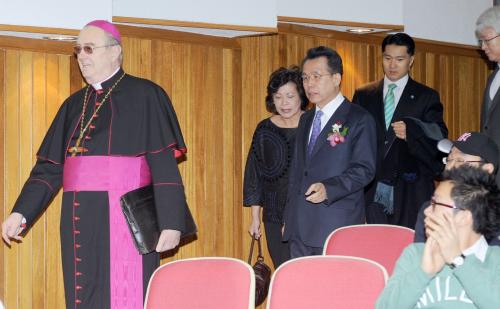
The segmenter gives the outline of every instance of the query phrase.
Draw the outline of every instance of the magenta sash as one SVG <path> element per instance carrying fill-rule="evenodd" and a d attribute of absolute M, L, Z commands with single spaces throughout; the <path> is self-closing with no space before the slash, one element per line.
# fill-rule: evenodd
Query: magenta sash
<path fill-rule="evenodd" d="M 67 157 L 64 166 L 63 188 L 64 192 L 73 191 L 107 191 L 109 199 L 109 223 L 110 245 L 110 288 L 111 308 L 143 308 L 143 288 L 142 257 L 134 246 L 132 238 L 120 206 L 119 199 L 122 195 L 130 191 L 151 184 L 151 177 L 149 167 L 144 156 L 136 157 L 90 156 L 82 156 L 78 157 Z"/>

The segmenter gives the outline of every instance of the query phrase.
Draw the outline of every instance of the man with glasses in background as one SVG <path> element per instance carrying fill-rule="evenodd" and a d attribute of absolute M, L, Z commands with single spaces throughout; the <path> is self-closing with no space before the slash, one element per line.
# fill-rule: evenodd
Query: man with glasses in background
<path fill-rule="evenodd" d="M 20 233 L 33 225 L 37 218 L 63 186 L 63 192 L 60 230 L 66 306 L 70 308 L 143 308 L 143 300 L 150 276 L 159 264 L 159 253 L 177 247 L 181 234 L 194 232 L 195 226 L 187 205 L 181 177 L 177 165 L 176 157 L 183 154 L 186 149 L 174 109 L 165 91 L 153 82 L 128 75 L 122 70 L 122 50 L 120 33 L 114 25 L 104 20 L 96 20 L 86 25 L 81 31 L 74 49 L 81 72 L 88 85 L 68 98 L 62 105 L 43 141 L 37 154 L 37 161 L 17 200 L 11 213 L 2 225 L 2 237 L 8 245 L 11 239 L 21 240 Z M 144 186 L 151 186 L 154 193 L 155 209 L 160 233 L 156 251 L 141 256 L 135 246 L 119 202 L 120 195 Z"/>
<path fill-rule="evenodd" d="M 392 224 L 414 228 L 419 209 L 423 202 L 428 201 L 434 190 L 434 177 L 442 171 L 439 153 L 436 148 L 437 141 L 447 137 L 448 131 L 443 119 L 443 106 L 440 101 L 439 95 L 435 90 L 413 80 L 409 74 L 415 58 L 415 41 L 405 32 L 387 35 L 382 42 L 382 62 L 384 73 L 384 79 L 369 84 L 357 90 L 353 97 L 353 103 L 361 105 L 375 118 L 377 134 L 377 164 L 376 177 L 365 189 L 367 223 L 380 224 Z M 421 127 L 432 128 L 436 138 L 429 138 Z"/>
<path fill-rule="evenodd" d="M 476 132 L 468 132 L 461 135 L 456 141 L 452 142 L 448 140 L 443 140 L 438 143 L 438 147 L 440 151 L 449 154 L 443 159 L 445 166 L 445 171 L 465 165 L 481 169 L 490 174 L 497 175 L 499 160 L 499 150 L 497 144 L 485 134 Z M 428 201 L 421 207 L 415 227 L 415 242 L 426 242 L 426 237 L 424 223 L 424 211 L 429 205 Z M 488 239 L 490 245 L 500 245 L 500 231 Z"/>
<path fill-rule="evenodd" d="M 415 243 L 406 248 L 399 259 L 392 275 L 378 300 L 375 308 L 451 308 L 500 308 L 500 248 L 496 246 L 488 246 L 486 239 L 500 228 L 500 193 L 493 175 L 483 169 L 466 165 L 444 171 L 442 180 L 433 194 L 431 205 L 425 211 L 425 230 L 428 237 L 425 244 Z"/>
<path fill-rule="evenodd" d="M 489 61 L 495 64 L 494 70 L 489 77 L 484 92 L 481 110 L 480 125 L 480 131 L 492 138 L 500 146 L 500 91 L 497 90 L 500 88 L 500 24 L 500 6 L 493 6 L 481 14 L 476 21 L 476 35 L 478 39 L 479 47 L 483 50 Z M 497 174 L 497 184 L 500 184 L 500 174 Z"/>

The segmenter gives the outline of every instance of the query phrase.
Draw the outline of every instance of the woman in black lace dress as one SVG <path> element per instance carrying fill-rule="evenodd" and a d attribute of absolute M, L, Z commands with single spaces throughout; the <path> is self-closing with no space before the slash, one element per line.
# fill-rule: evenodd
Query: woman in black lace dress
<path fill-rule="evenodd" d="M 272 73 L 267 87 L 266 106 L 267 110 L 275 115 L 260 121 L 255 131 L 246 164 L 244 180 L 244 206 L 252 207 L 252 222 L 249 228 L 249 234 L 261 237 L 261 209 L 263 209 L 263 220 L 268 247 L 273 263 L 276 268 L 290 258 L 288 244 L 282 242 L 283 213 L 286 202 L 289 170 L 293 153 L 296 132 L 299 120 L 308 103 L 302 84 L 301 74 L 297 66 L 289 69 L 281 68 Z"/>

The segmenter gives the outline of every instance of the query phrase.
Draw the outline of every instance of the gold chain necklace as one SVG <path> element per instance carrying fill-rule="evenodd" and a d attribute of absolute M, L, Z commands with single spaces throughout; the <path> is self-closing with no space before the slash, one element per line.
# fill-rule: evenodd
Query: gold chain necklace
<path fill-rule="evenodd" d="M 123 73 L 121 77 L 116 81 L 106 94 L 100 105 L 97 107 L 85 126 L 84 125 L 84 121 L 87 104 L 88 94 L 90 87 L 88 84 L 85 94 L 83 105 L 82 115 L 80 123 L 80 133 L 74 147 L 69 148 L 67 152 L 70 152 L 72 157 L 76 156 L 77 153 L 83 153 L 84 151 L 83 147 L 79 147 L 81 142 L 84 134 L 90 125 L 100 109 L 104 104 L 111 93 L 117 85 L 122 79 L 126 75 Z"/>

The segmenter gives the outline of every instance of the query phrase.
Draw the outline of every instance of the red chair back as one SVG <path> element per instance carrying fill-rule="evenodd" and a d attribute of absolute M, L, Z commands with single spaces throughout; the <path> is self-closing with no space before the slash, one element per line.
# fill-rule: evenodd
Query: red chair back
<path fill-rule="evenodd" d="M 151 277 L 146 295 L 145 308 L 150 309 L 162 308 L 177 309 L 250 309 L 254 308 L 255 290 L 255 278 L 254 273 L 250 265 L 238 259 L 217 257 L 211 257 L 180 260 L 167 263 L 159 267 Z"/>
<path fill-rule="evenodd" d="M 327 239 L 324 248 L 324 255 L 342 255 L 362 257 L 378 262 L 385 267 L 390 276 L 392 273 L 396 262 L 405 247 L 413 242 L 414 234 L 413 230 L 405 227 L 390 225 L 366 224 L 362 225 L 357 225 L 342 227 L 332 232 Z"/>
<path fill-rule="evenodd" d="M 384 268 L 377 263 L 363 258 L 342 256 L 309 256 L 291 260 L 281 265 L 275 272 L 272 278 L 267 305 L 267 309 L 291 309 L 340 308 L 359 309 L 374 308 L 376 300 L 383 289 L 387 280 L 387 274 Z"/>

